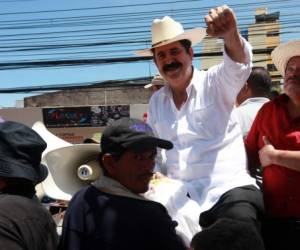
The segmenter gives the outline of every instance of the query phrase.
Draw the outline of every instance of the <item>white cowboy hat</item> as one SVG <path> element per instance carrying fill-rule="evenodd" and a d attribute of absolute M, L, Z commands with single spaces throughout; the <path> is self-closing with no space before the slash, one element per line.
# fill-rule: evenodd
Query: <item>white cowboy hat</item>
<path fill-rule="evenodd" d="M 151 49 L 158 47 L 177 41 L 185 39 L 190 40 L 193 46 L 201 41 L 205 37 L 206 33 L 206 29 L 202 28 L 196 28 L 189 30 L 185 31 L 180 23 L 175 21 L 170 16 L 166 16 L 161 19 L 154 19 L 151 29 L 152 37 L 152 47 L 147 49 L 136 51 L 134 52 L 139 56 L 153 56 Z"/>
<path fill-rule="evenodd" d="M 164 78 L 160 75 L 159 74 L 157 75 L 152 79 L 151 83 L 148 84 L 143 87 L 147 89 L 155 85 L 162 86 L 164 86 L 165 82 Z"/>
<path fill-rule="evenodd" d="M 296 56 L 300 56 L 300 40 L 293 40 L 295 41 L 290 41 L 286 43 L 280 45 L 273 50 L 271 54 L 272 59 L 277 69 L 283 77 L 285 74 L 286 65 L 291 58 Z"/>

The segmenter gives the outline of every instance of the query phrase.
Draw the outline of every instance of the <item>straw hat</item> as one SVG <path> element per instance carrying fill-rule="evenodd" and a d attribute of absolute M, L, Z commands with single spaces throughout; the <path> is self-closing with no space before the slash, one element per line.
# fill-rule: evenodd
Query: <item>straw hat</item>
<path fill-rule="evenodd" d="M 271 55 L 273 62 L 278 70 L 281 74 L 283 77 L 285 74 L 286 65 L 291 58 L 296 56 L 300 56 L 300 40 L 293 40 L 295 41 L 290 41 L 286 43 L 282 44 L 277 47 L 272 51 Z"/>
<path fill-rule="evenodd" d="M 154 19 L 151 29 L 152 37 L 152 47 L 147 49 L 136 51 L 134 52 L 139 56 L 153 56 L 151 49 L 158 47 L 177 41 L 185 39 L 190 40 L 193 46 L 201 41 L 205 37 L 206 33 L 206 29 L 202 28 L 196 28 L 189 30 L 185 31 L 180 23 L 175 21 L 170 16 L 166 16 L 161 19 Z"/>
<path fill-rule="evenodd" d="M 148 84 L 143 87 L 147 89 L 155 85 L 162 86 L 164 86 L 165 82 L 164 78 L 160 75 L 159 74 L 157 75 L 152 79 L 151 83 Z"/>

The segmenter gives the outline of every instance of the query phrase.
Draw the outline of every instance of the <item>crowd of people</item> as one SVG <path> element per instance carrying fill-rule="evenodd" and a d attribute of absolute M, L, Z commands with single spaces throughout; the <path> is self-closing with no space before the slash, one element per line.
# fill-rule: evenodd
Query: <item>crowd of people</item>
<path fill-rule="evenodd" d="M 300 193 L 297 186 L 300 181 L 300 40 L 290 41 L 275 48 L 271 54 L 273 62 L 284 79 L 284 94 L 272 97 L 270 74 L 262 67 L 252 67 L 252 45 L 244 39 L 239 32 L 234 11 L 225 5 L 210 10 L 205 19 L 207 29 L 197 28 L 185 31 L 180 23 L 167 16 L 153 21 L 151 29 L 152 47 L 135 52 L 141 56 L 152 56 L 159 73 L 149 87 L 155 87 L 150 102 L 146 121 L 129 118 L 122 118 L 109 124 L 101 135 L 99 153 L 99 165 L 103 171 L 103 176 L 75 194 L 69 204 L 63 222 L 62 234 L 58 237 L 52 217 L 35 197 L 35 186 L 47 177 L 47 169 L 41 162 L 41 156 L 46 144 L 40 136 L 30 128 L 16 122 L 0 121 L 0 249 L 15 249 L 106 250 L 141 249 L 248 250 L 291 250 L 299 248 L 300 224 Z M 187 244 L 176 230 L 177 222 L 173 220 L 165 206 L 144 196 L 153 181 L 175 181 L 182 183 L 186 191 L 182 195 L 198 204 L 197 221 L 201 228 Z M 224 39 L 223 62 L 203 72 L 193 66 L 194 47 L 207 35 Z M 170 199 L 175 194 L 169 193 Z"/>

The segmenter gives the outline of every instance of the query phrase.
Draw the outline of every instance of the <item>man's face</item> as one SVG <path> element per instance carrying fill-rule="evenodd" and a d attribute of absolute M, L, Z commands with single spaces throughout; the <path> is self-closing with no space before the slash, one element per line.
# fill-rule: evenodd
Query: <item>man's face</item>
<path fill-rule="evenodd" d="M 284 81 L 284 90 L 287 95 L 291 96 L 295 94 L 300 95 L 300 56 L 295 56 L 297 57 L 292 57 L 288 62 L 286 67 Z"/>
<path fill-rule="evenodd" d="M 155 166 L 156 149 L 147 150 L 142 152 L 136 152 L 132 150 L 128 150 L 123 154 L 119 160 L 114 160 L 114 172 L 112 177 L 124 186 L 131 191 L 136 194 L 144 193 L 148 190 L 150 181 L 153 175 L 154 166 Z"/>
<path fill-rule="evenodd" d="M 181 43 L 177 41 L 154 49 L 154 60 L 159 71 L 163 78 L 167 80 L 171 86 L 177 82 L 185 82 L 191 75 L 191 70 L 193 55 L 193 51 L 191 47 L 187 53 L 185 49 L 181 44 Z"/>

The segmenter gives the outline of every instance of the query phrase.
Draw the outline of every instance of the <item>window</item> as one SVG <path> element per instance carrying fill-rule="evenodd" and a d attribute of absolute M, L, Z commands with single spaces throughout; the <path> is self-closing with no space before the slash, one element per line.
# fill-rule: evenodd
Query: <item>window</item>
<path fill-rule="evenodd" d="M 272 37 L 279 36 L 279 31 L 278 30 L 274 30 L 272 31 L 268 31 L 266 35 L 268 36 L 266 37 Z"/>
<path fill-rule="evenodd" d="M 267 70 L 270 72 L 277 71 L 277 70 L 274 64 L 268 64 L 267 66 Z"/>

